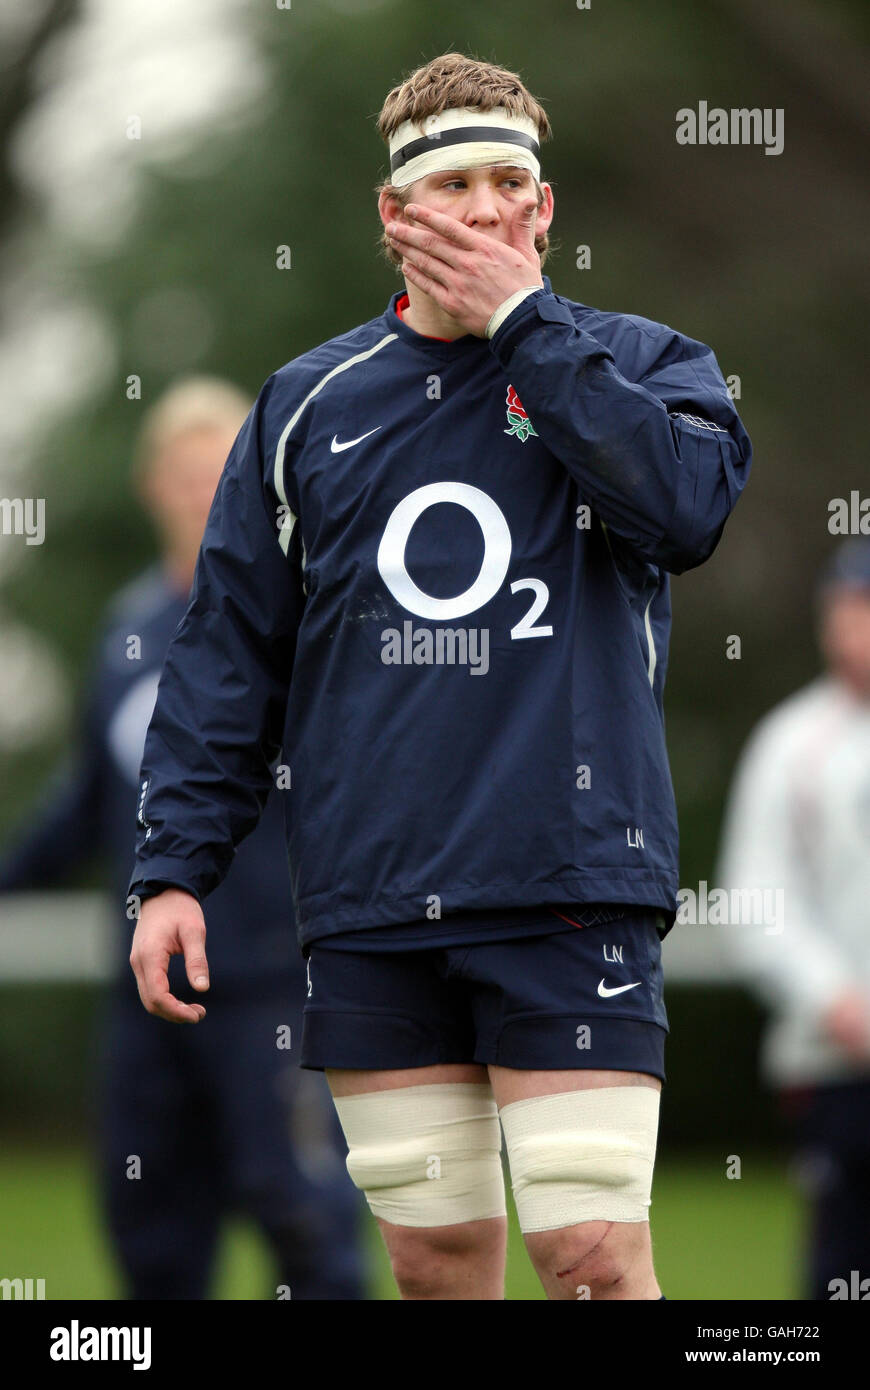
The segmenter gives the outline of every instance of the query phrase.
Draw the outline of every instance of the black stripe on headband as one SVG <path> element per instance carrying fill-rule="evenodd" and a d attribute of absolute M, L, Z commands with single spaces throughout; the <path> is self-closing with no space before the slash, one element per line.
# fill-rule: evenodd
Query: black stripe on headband
<path fill-rule="evenodd" d="M 499 126 L 474 126 L 446 130 L 437 135 L 414 140 L 403 146 L 390 157 L 391 174 L 417 156 L 433 149 L 442 148 L 447 145 L 484 141 L 495 141 L 517 145 L 527 149 L 540 159 L 540 145 L 534 138 L 522 132 Z"/>

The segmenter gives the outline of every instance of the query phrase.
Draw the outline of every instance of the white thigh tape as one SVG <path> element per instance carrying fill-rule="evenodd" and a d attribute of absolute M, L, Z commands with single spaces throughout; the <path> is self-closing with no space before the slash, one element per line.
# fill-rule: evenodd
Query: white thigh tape
<path fill-rule="evenodd" d="M 509 1104 L 501 1109 L 514 1194 L 522 1232 L 556 1229 L 592 1220 L 639 1222 L 648 1220 L 660 1101 L 660 1091 L 645 1084 L 585 1089 L 531 1098 Z"/>
<path fill-rule="evenodd" d="M 506 1210 L 501 1157 L 501 1135 L 497 1109 L 489 1084 L 447 1083 L 411 1087 L 333 1098 L 348 1146 L 347 1169 L 355 1185 L 363 1191 L 373 1214 L 393 1224 L 416 1227 L 436 1227 L 504 1215 Z"/>

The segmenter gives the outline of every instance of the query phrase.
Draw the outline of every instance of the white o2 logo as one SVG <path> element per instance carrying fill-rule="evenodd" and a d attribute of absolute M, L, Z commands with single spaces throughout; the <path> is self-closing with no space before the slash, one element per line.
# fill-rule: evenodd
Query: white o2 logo
<path fill-rule="evenodd" d="M 404 608 L 420 617 L 436 620 L 449 620 L 469 615 L 489 601 L 498 591 L 505 579 L 510 561 L 512 544 L 508 524 L 500 508 L 488 494 L 469 484 L 445 481 L 420 487 L 398 503 L 388 520 L 377 552 L 377 566 L 382 579 L 393 596 Z M 412 528 L 421 515 L 430 507 L 446 501 L 465 507 L 477 520 L 484 538 L 484 555 L 477 578 L 467 590 L 452 598 L 437 598 L 420 589 L 409 576 L 405 563 L 405 551 Z M 552 626 L 534 626 L 535 621 L 542 613 L 549 599 L 549 591 L 544 581 L 528 578 L 511 583 L 512 594 L 528 587 L 535 594 L 532 606 L 511 631 L 511 638 L 552 636 Z"/>

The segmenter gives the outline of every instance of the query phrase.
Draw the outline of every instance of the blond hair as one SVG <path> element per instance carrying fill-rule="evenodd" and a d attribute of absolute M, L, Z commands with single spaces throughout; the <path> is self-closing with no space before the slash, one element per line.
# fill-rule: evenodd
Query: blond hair
<path fill-rule="evenodd" d="M 484 112 L 500 107 L 507 109 L 512 115 L 529 117 L 537 126 L 541 143 L 551 137 L 552 129 L 544 108 L 528 91 L 517 74 L 488 62 L 478 60 L 457 52 L 450 52 L 435 58 L 409 75 L 388 94 L 378 119 L 378 130 L 385 143 L 407 119 L 422 124 L 429 117 L 453 107 L 474 107 Z M 383 191 L 394 197 L 403 209 L 412 198 L 413 183 L 403 188 L 395 188 L 388 179 L 376 185 L 375 191 L 379 196 Z M 379 244 L 388 261 L 395 267 L 400 267 L 402 257 L 391 245 L 383 229 Z M 535 237 L 535 247 L 543 265 L 551 248 L 548 234 Z M 535 179 L 539 208 L 544 200 L 539 181 Z"/>
<path fill-rule="evenodd" d="M 221 378 L 202 375 L 183 378 L 168 388 L 144 414 L 135 451 L 135 470 L 142 472 L 152 460 L 180 435 L 197 430 L 231 429 L 237 433 L 251 409 L 252 401 L 240 388 Z"/>

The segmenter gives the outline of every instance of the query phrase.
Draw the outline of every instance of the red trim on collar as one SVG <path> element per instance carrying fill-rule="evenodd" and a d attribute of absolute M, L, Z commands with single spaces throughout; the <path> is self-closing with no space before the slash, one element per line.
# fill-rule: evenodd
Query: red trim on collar
<path fill-rule="evenodd" d="M 396 304 L 396 314 L 404 322 L 403 310 L 409 307 L 409 297 L 406 291 L 399 299 Z M 438 337 L 436 335 L 420 335 L 433 338 L 438 341 L 451 342 L 455 340 Z"/>

